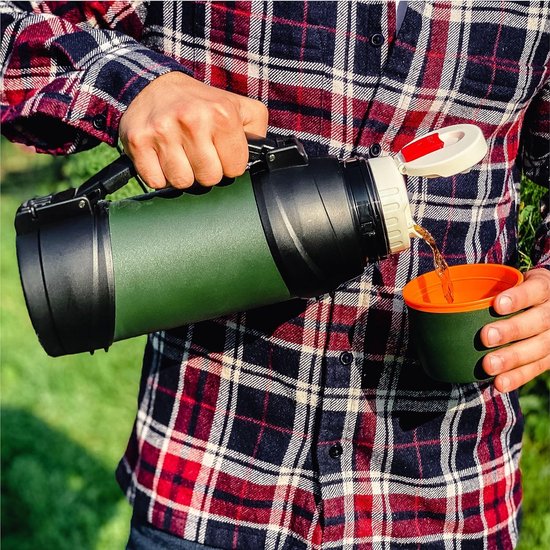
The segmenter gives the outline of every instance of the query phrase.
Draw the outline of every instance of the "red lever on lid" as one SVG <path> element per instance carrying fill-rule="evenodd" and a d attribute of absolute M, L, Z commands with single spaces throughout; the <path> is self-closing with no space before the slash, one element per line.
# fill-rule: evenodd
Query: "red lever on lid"
<path fill-rule="evenodd" d="M 461 173 L 468 170 L 485 156 L 488 150 L 487 143 L 480 128 L 471 124 L 459 124 L 441 128 L 414 140 L 405 146 L 394 158 L 401 174 L 411 176 L 438 177 L 446 177 Z"/>
<path fill-rule="evenodd" d="M 432 134 L 429 134 L 425 137 L 414 141 L 402 148 L 400 152 L 405 162 L 410 162 L 435 151 L 443 148 L 445 145 L 436 132 Z"/>

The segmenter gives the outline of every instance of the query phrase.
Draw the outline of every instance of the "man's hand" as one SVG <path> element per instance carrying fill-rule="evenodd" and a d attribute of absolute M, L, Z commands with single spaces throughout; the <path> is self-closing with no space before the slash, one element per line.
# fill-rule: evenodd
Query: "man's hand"
<path fill-rule="evenodd" d="M 498 295 L 493 306 L 498 314 L 514 313 L 524 309 L 526 310 L 507 319 L 495 322 L 484 326 L 481 332 L 481 340 L 486 347 L 493 347 L 513 342 L 508 346 L 490 353 L 483 359 L 483 368 L 490 375 L 495 375 L 494 385 L 499 391 L 506 392 L 516 389 L 550 368 L 550 271 L 543 269 L 534 269 L 527 272 L 523 283 Z"/>
<path fill-rule="evenodd" d="M 179 188 L 188 188 L 195 180 L 206 186 L 216 185 L 224 176 L 235 177 L 245 172 L 248 159 L 248 151 L 245 132 L 265 136 L 267 129 L 267 109 L 261 102 L 209 86 L 182 73 L 172 72 L 157 78 L 143 89 L 130 104 L 120 121 L 119 132 L 125 151 L 132 160 L 141 178 L 152 188 L 159 189 L 168 185 Z"/>

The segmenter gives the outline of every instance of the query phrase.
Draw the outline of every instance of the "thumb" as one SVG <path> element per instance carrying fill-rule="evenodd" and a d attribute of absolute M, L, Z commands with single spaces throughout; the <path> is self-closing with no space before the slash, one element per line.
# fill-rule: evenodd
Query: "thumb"
<path fill-rule="evenodd" d="M 253 99 L 241 97 L 240 104 L 240 110 L 243 127 L 246 133 L 264 137 L 266 136 L 268 124 L 268 111 L 265 105 L 261 102 Z"/>

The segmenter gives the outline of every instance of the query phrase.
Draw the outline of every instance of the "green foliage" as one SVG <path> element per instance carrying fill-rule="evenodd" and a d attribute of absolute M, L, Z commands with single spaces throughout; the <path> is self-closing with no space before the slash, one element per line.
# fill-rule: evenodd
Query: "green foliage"
<path fill-rule="evenodd" d="M 550 548 L 550 375 L 546 372 L 520 389 L 520 400 L 525 422 L 524 443 L 521 466 L 525 490 L 523 506 L 523 523 L 518 550 L 528 550 Z M 536 230 L 542 220 L 539 204 L 546 191 L 544 187 L 539 186 L 524 178 L 522 182 L 519 221 L 520 244 L 519 249 L 521 270 L 526 270 L 532 267 L 531 251 L 533 246 Z"/>
<path fill-rule="evenodd" d="M 118 151 L 114 148 L 110 147 L 105 144 L 102 144 L 95 148 L 66 158 L 64 163 L 62 172 L 64 177 L 68 184 L 74 187 L 78 186 L 100 170 L 119 156 Z"/>
<path fill-rule="evenodd" d="M 91 150 L 66 157 L 53 157 L 46 155 L 34 154 L 18 145 L 9 142 L 3 138 L 0 141 L 1 165 L 0 169 L 2 190 L 2 195 L 18 195 L 23 200 L 30 197 L 45 195 L 71 187 L 77 187 L 119 156 L 119 152 L 115 149 L 103 144 Z M 135 179 L 131 179 L 127 185 L 108 198 L 116 200 L 141 194 L 144 192 Z"/>
<path fill-rule="evenodd" d="M 0 174 L 2 183 L 1 222 L 1 323 L 0 346 L 2 375 L 2 548 L 8 550 L 53 549 L 57 550 L 84 549 L 114 550 L 125 547 L 131 511 L 114 482 L 113 471 L 124 449 L 135 413 L 140 361 L 144 342 L 143 338 L 118 343 L 109 351 L 52 359 L 45 355 L 38 343 L 27 316 L 18 277 L 14 243 L 13 218 L 17 206 L 25 199 L 80 184 L 116 157 L 119 153 L 105 146 L 66 159 L 30 154 L 2 140 Z M 525 490 L 523 526 L 519 550 L 550 549 L 550 463 L 549 376 L 543 376 L 527 385 L 520 394 L 525 418 L 525 433 L 522 466 Z M 520 217 L 522 241 L 522 263 L 524 270 L 530 266 L 527 250 L 532 243 L 534 229 L 538 223 L 538 202 L 544 190 L 525 180 L 523 187 L 524 202 Z M 116 198 L 142 193 L 139 186 L 134 182 L 117 193 Z"/>
<path fill-rule="evenodd" d="M 519 224 L 518 228 L 519 234 L 519 247 L 520 269 L 525 270 L 532 267 L 532 261 L 531 252 L 533 248 L 536 230 L 542 221 L 542 217 L 540 211 L 540 202 L 547 191 L 544 187 L 537 185 L 524 177 L 521 186 L 521 200 L 519 216 Z"/>
<path fill-rule="evenodd" d="M 2 479 L 1 519 L 2 529 L 2 548 L 8 550 L 55 549 L 112 550 L 124 547 L 128 533 L 131 510 L 115 481 L 113 472 L 124 450 L 135 416 L 139 374 L 144 338 L 119 343 L 109 351 L 53 359 L 45 355 L 36 338 L 27 314 L 17 272 L 13 220 L 16 208 L 25 199 L 65 188 L 70 183 L 78 184 L 72 163 L 82 163 L 79 155 L 68 160 L 24 153 L 16 146 L 2 142 L 1 173 L 2 186 L 1 215 L 1 279 L 0 356 L 2 371 L 2 450 L 1 457 Z M 69 181 L 64 171 L 72 172 L 75 181 Z M 86 163 L 88 170 L 94 171 L 92 164 Z"/>
<path fill-rule="evenodd" d="M 525 423 L 524 442 L 521 463 L 521 467 L 524 487 L 523 522 L 518 550 L 526 550 L 550 548 L 550 399 L 550 378 L 547 373 L 524 386 L 520 392 L 520 400 Z"/>
<path fill-rule="evenodd" d="M 62 172 L 63 179 L 72 187 L 76 187 L 85 181 L 119 156 L 118 150 L 110 147 L 105 144 L 102 144 L 94 149 L 70 156 L 63 165 Z M 136 180 L 132 179 L 127 185 L 110 197 L 117 200 L 144 193 L 143 192 Z"/>
<path fill-rule="evenodd" d="M 21 550 L 41 548 L 90 548 L 98 527 L 110 520 L 120 496 L 108 467 L 92 456 L 88 450 L 31 412 L 19 407 L 3 407 L 2 412 L 3 439 L 10 442 L 3 447 L 2 460 L 3 484 L 2 507 L 2 523 L 4 527 L 3 547 Z"/>

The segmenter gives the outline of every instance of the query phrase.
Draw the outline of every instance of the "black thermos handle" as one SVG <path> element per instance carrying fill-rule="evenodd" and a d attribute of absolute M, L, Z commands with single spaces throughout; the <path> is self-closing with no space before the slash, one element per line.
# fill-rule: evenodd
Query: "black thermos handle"
<path fill-rule="evenodd" d="M 88 196 L 92 190 L 98 189 L 102 198 L 117 191 L 127 183 L 132 177 L 136 177 L 137 173 L 135 168 L 131 160 L 126 154 L 122 155 L 106 166 L 81 185 L 76 191 L 75 196 Z M 249 157 L 249 162 L 253 162 L 261 159 L 262 154 L 267 150 L 274 149 L 277 145 L 275 140 L 247 133 L 246 135 L 248 143 Z"/>
<path fill-rule="evenodd" d="M 76 191 L 75 196 L 89 196 L 91 191 L 97 189 L 103 198 L 109 194 L 113 193 L 125 185 L 131 178 L 136 176 L 137 173 L 131 159 L 125 154 L 122 155 L 106 166 L 81 185 Z"/>

